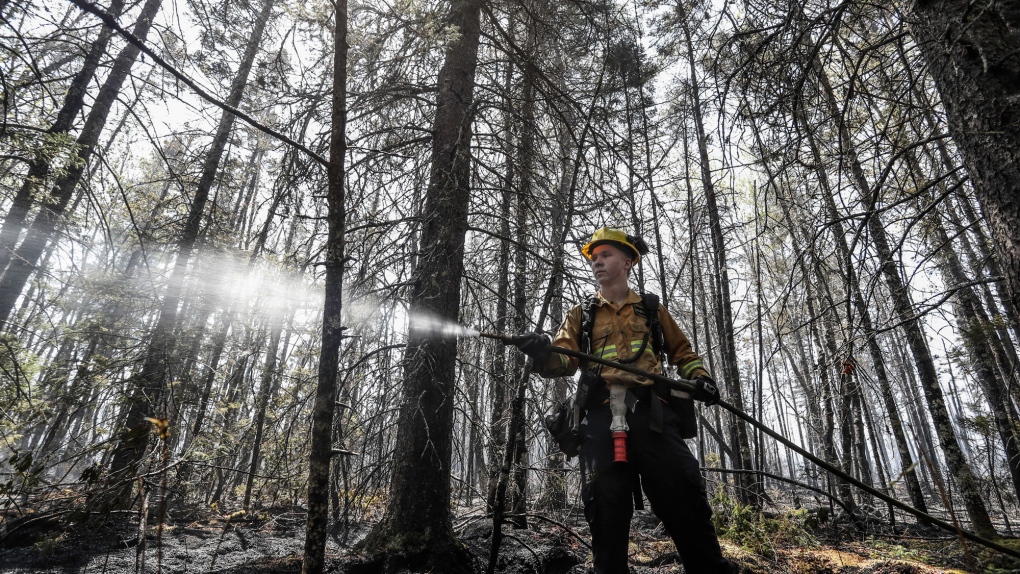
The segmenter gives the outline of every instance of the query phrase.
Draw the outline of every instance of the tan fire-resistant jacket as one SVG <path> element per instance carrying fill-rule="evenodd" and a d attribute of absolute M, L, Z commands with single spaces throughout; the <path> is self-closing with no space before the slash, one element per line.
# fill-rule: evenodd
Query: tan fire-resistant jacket
<path fill-rule="evenodd" d="M 596 295 L 598 302 L 592 335 L 592 354 L 610 360 L 630 359 L 640 350 L 644 335 L 648 333 L 648 342 L 640 357 L 632 365 L 639 369 L 661 375 L 659 361 L 655 354 L 641 296 L 631 290 L 619 307 L 605 299 L 600 292 Z M 679 375 L 686 379 L 708 374 L 699 355 L 694 352 L 688 339 L 664 306 L 660 305 L 658 311 L 658 319 L 662 326 L 665 350 L 669 362 L 678 367 Z M 570 308 L 551 345 L 580 351 L 581 327 L 583 309 L 581 304 Z M 571 376 L 578 370 L 579 360 L 575 358 L 553 353 L 544 365 L 535 365 L 542 377 Z M 653 385 L 653 381 L 645 377 L 604 366 L 600 374 L 608 385 L 619 384 L 631 386 Z"/>

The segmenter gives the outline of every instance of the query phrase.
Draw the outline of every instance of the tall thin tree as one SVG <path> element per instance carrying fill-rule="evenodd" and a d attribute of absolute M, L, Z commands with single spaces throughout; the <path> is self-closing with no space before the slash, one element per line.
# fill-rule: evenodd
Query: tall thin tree
<path fill-rule="evenodd" d="M 325 288 L 318 369 L 318 379 L 312 413 L 311 446 L 309 454 L 308 513 L 302 570 L 304 574 L 318 574 L 324 571 L 329 502 L 329 479 L 333 452 L 332 443 L 335 408 L 338 391 L 339 352 L 343 334 L 342 315 L 346 217 L 345 198 L 345 172 L 347 105 L 348 5 L 346 0 L 335 0 L 333 81 L 329 161 L 327 168 L 328 185 L 327 200 L 327 234 L 325 258 Z"/>
<path fill-rule="evenodd" d="M 451 460 L 456 371 L 457 341 L 452 338 L 436 338 L 424 330 L 410 330 L 404 363 L 404 376 L 389 502 L 383 519 L 365 540 L 362 546 L 386 563 L 388 572 L 412 566 L 445 572 L 469 572 L 469 561 L 453 533 L 451 511 Z M 437 106 L 433 129 L 430 176 L 422 214 L 419 260 L 411 285 L 410 316 L 424 315 L 450 321 L 458 320 L 470 194 L 473 100 L 480 34 L 480 16 L 483 0 L 453 0 L 447 22 L 460 32 L 447 48 L 445 60 L 438 77 Z"/>
<path fill-rule="evenodd" d="M 164 393 L 170 366 L 168 361 L 174 352 L 175 338 L 188 267 L 198 242 L 205 210 L 234 121 L 234 115 L 224 110 L 203 164 L 202 173 L 194 194 L 183 229 L 177 243 L 177 252 L 173 267 L 160 307 L 159 317 L 151 335 L 142 368 L 135 377 L 120 422 L 123 434 L 114 451 L 110 467 L 110 472 L 122 479 L 130 476 L 145 456 L 145 447 L 148 441 L 146 417 L 165 414 Z M 255 58 L 260 48 L 264 32 L 272 11 L 274 0 L 263 0 L 241 60 L 230 87 L 227 103 L 231 108 L 237 108 L 242 99 Z"/>

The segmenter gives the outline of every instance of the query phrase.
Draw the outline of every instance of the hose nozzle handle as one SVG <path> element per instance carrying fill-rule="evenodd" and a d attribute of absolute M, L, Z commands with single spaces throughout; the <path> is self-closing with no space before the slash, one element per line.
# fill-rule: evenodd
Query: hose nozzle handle
<path fill-rule="evenodd" d="M 614 462 L 618 462 L 627 463 L 627 449 L 626 445 L 627 433 L 626 431 L 614 431 L 612 434 L 613 438 L 614 456 Z"/>

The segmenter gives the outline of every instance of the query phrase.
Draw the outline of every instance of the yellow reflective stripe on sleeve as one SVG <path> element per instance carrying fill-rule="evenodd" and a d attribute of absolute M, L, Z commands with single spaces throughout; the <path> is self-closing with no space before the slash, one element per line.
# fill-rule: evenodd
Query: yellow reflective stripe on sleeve
<path fill-rule="evenodd" d="M 569 368 L 569 361 L 568 356 L 560 354 L 555 354 L 558 358 L 559 362 L 559 366 L 553 367 L 549 372 L 547 376 L 559 376 L 566 372 Z"/>
<path fill-rule="evenodd" d="M 700 359 L 696 359 L 687 363 L 680 368 L 681 376 L 685 378 L 689 378 L 692 372 L 698 369 L 704 369 L 703 363 Z"/>

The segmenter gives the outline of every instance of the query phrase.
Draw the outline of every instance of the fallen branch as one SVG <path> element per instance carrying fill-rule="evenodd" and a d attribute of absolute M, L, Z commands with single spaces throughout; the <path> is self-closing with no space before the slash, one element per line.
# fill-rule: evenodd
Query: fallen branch
<path fill-rule="evenodd" d="M 534 518 L 548 522 L 563 529 L 576 538 L 583 545 L 590 550 L 592 548 L 590 543 L 589 543 L 579 534 L 569 527 L 562 523 L 542 515 L 529 513 L 524 515 L 525 517 Z M 507 518 L 511 518 L 518 515 L 507 515 Z"/>

